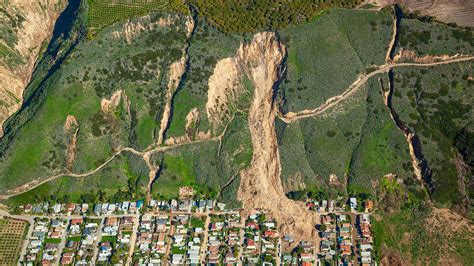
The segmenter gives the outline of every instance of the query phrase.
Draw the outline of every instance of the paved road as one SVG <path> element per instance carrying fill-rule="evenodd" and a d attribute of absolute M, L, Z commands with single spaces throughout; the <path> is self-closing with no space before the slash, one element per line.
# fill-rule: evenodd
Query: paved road
<path fill-rule="evenodd" d="M 26 235 L 24 240 L 23 241 L 22 247 L 20 252 L 20 256 L 18 264 L 19 266 L 20 264 L 19 262 L 24 260 L 25 258 L 26 252 L 29 242 L 28 240 L 32 234 L 34 227 L 34 221 L 33 217 L 29 217 L 29 219 L 27 220 L 29 223 L 27 235 Z"/>
<path fill-rule="evenodd" d="M 201 256 L 200 261 L 201 259 L 201 264 L 204 265 L 206 261 L 207 246 L 209 229 L 210 221 L 210 216 L 207 212 L 206 214 L 206 219 L 204 227 L 204 234 L 203 241 L 201 245 L 200 256 Z"/>
<path fill-rule="evenodd" d="M 67 228 L 69 225 L 69 221 L 70 223 L 71 218 L 67 218 L 66 221 L 66 225 L 64 229 L 63 227 L 61 241 L 59 245 L 58 244 L 58 249 L 56 253 L 57 254 L 57 258 L 56 259 L 58 264 L 59 264 L 61 257 L 61 255 L 66 244 Z"/>
<path fill-rule="evenodd" d="M 130 244 L 129 253 L 127 260 L 127 265 L 131 265 L 132 261 L 132 257 L 133 255 L 137 237 L 139 223 L 140 223 L 139 217 L 140 219 L 140 214 L 138 214 L 134 216 L 135 218 L 131 236 L 130 240 Z"/>
<path fill-rule="evenodd" d="M 94 249 L 92 261 L 94 264 L 97 259 L 98 253 L 98 243 L 101 241 L 102 237 L 102 230 L 104 225 L 105 219 L 103 218 L 101 218 L 101 223 L 99 225 L 97 230 L 98 230 L 97 234 L 96 241 L 94 241 Z"/>

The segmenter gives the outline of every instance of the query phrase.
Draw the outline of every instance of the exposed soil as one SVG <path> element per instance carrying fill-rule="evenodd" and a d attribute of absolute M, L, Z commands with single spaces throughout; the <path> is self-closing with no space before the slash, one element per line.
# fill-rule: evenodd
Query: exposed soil
<path fill-rule="evenodd" d="M 65 135 L 70 139 L 66 140 L 68 141 L 68 145 L 66 151 L 66 167 L 67 171 L 71 171 L 72 169 L 73 164 L 76 158 L 76 154 L 77 150 L 76 151 L 77 136 L 79 132 L 79 125 L 76 118 L 72 115 L 68 115 L 65 122 L 64 129 Z"/>
<path fill-rule="evenodd" d="M 1 127 L 6 119 L 19 109 L 23 100 L 23 92 L 30 81 L 35 64 L 41 51 L 42 44 L 51 38 L 55 22 L 68 1 L 62 0 L 13 0 L 5 4 L 5 12 L 10 13 L 14 19 L 16 14 L 21 15 L 24 19 L 20 25 L 13 30 L 18 39 L 17 43 L 12 47 L 8 47 L 2 39 L 0 42 L 4 46 L 19 54 L 24 61 L 14 66 L 8 64 L 0 57 L 0 101 L 5 104 L 0 105 L 0 138 L 3 134 L 3 130 Z"/>
<path fill-rule="evenodd" d="M 244 210 L 248 212 L 255 209 L 265 209 L 276 219 L 283 233 L 292 235 L 295 240 L 295 245 L 302 240 L 306 240 L 318 245 L 320 241 L 314 226 L 320 222 L 320 215 L 307 209 L 303 202 L 292 201 L 285 196 L 280 177 L 281 168 L 274 122 L 276 113 L 274 101 L 274 88 L 280 77 L 281 66 L 286 55 L 285 46 L 278 41 L 274 33 L 265 32 L 256 34 L 250 44 L 241 44 L 238 53 L 238 60 L 244 70 L 253 83 L 255 90 L 249 113 L 248 121 L 253 145 L 253 158 L 249 167 L 241 172 L 241 180 L 238 192 L 238 199 L 242 202 Z"/>
<path fill-rule="evenodd" d="M 239 65 L 237 57 L 231 57 L 220 60 L 216 65 L 213 73 L 210 77 L 208 83 L 208 98 L 206 106 L 207 115 L 214 127 L 221 126 L 223 121 L 228 118 L 228 104 L 234 100 L 242 89 L 241 81 L 242 77 L 242 71 Z"/>
<path fill-rule="evenodd" d="M 118 90 L 113 93 L 110 99 L 103 98 L 101 101 L 101 109 L 104 114 L 114 114 L 117 108 L 121 103 L 125 104 L 125 109 L 126 109 L 129 116 L 130 116 L 130 102 L 127 96 L 123 90 Z"/>
<path fill-rule="evenodd" d="M 381 251 L 382 255 L 380 261 L 380 265 L 383 266 L 395 266 L 410 265 L 403 261 L 401 255 L 397 252 L 388 248 L 384 245 L 383 244 Z"/>
<path fill-rule="evenodd" d="M 407 62 L 424 63 L 428 63 L 441 62 L 451 60 L 453 59 L 465 57 L 465 55 L 458 54 L 452 55 L 437 55 L 435 56 L 431 55 L 427 55 L 420 57 L 419 57 L 415 51 L 407 50 L 403 50 L 403 49 L 399 51 L 399 53 L 394 56 L 393 61 L 394 62 Z"/>
<path fill-rule="evenodd" d="M 165 133 L 169 125 L 170 121 L 172 106 L 172 102 L 177 88 L 181 81 L 181 79 L 186 69 L 186 65 L 188 58 L 187 54 L 183 50 L 183 54 L 181 59 L 171 64 L 169 72 L 168 84 L 166 96 L 166 101 L 160 125 L 160 130 L 158 136 L 157 145 L 161 145 L 165 137 Z"/>

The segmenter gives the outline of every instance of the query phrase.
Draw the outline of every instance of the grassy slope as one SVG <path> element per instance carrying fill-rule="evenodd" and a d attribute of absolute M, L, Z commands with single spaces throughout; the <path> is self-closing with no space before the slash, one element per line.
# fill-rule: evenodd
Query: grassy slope
<path fill-rule="evenodd" d="M 448 220 L 442 216 L 437 218 L 438 222 L 436 228 L 429 223 L 432 219 L 433 210 L 427 206 L 422 204 L 418 204 L 394 213 L 386 213 L 378 215 L 379 219 L 373 219 L 374 241 L 374 251 L 377 261 L 383 256 L 382 249 L 382 245 L 386 249 L 399 252 L 406 263 L 429 265 L 443 265 L 451 263 L 454 261 L 463 265 L 472 265 L 474 258 L 470 250 L 469 246 L 472 239 L 472 233 L 465 227 L 461 227 L 455 231 L 451 231 L 451 227 L 456 227 L 456 221 Z M 440 261 L 441 258 L 449 258 L 451 262 Z"/>
<path fill-rule="evenodd" d="M 332 9 L 315 18 L 309 23 L 291 27 L 281 31 L 282 40 L 287 44 L 288 52 L 288 65 L 286 77 L 282 85 L 286 100 L 286 110 L 293 111 L 315 108 L 331 97 L 342 93 L 359 75 L 364 73 L 367 66 L 371 64 L 382 64 L 385 58 L 385 51 L 391 37 L 391 15 L 389 11 L 380 12 L 354 11 L 343 9 Z"/>
<path fill-rule="evenodd" d="M 206 108 L 205 107 L 207 100 L 208 81 L 213 72 L 215 66 L 218 61 L 236 54 L 240 41 L 240 37 L 229 35 L 224 35 L 200 19 L 194 35 L 190 42 L 189 54 L 190 58 L 190 65 L 182 88 L 176 93 L 173 104 L 173 119 L 168 132 L 169 137 L 181 136 L 185 134 L 186 115 L 194 108 L 198 108 L 200 115 L 200 120 L 198 129 L 202 131 L 206 131 L 211 128 L 207 120 Z"/>
<path fill-rule="evenodd" d="M 454 144 L 454 140 L 464 127 L 473 123 L 474 114 L 472 110 L 473 98 L 473 83 L 466 80 L 466 75 L 472 75 L 473 63 L 465 63 L 436 67 L 424 70 L 414 69 L 402 69 L 396 72 L 395 81 L 395 96 L 392 103 L 400 116 L 401 120 L 405 122 L 411 130 L 417 133 L 421 139 L 424 154 L 432 171 L 432 177 L 435 187 L 433 199 L 442 204 L 450 205 L 460 203 L 461 197 L 458 186 L 458 176 L 454 162 L 457 150 Z"/>
<path fill-rule="evenodd" d="M 112 149 L 121 146 L 137 146 L 142 149 L 154 141 L 149 120 L 157 122 L 164 96 L 162 89 L 166 83 L 168 66 L 181 56 L 180 50 L 185 44 L 184 25 L 179 32 L 175 28 L 155 29 L 144 34 L 137 34 L 130 45 L 125 42 L 123 38 L 116 38 L 113 32 L 122 30 L 122 25 L 118 24 L 101 32 L 94 40 L 81 43 L 56 74 L 49 81 L 48 94 L 44 103 L 40 106 L 35 118 L 27 123 L 17 135 L 9 150 L 9 156 L 5 156 L 0 163 L 0 172 L 4 191 L 34 179 L 50 176 L 55 173 L 63 172 L 65 146 L 61 145 L 63 126 L 67 115 L 75 115 L 80 125 L 80 131 L 77 144 L 78 153 L 73 171 L 81 173 L 94 168 L 108 158 L 113 153 Z M 121 89 L 125 91 L 131 102 L 131 118 L 123 112 L 112 117 L 102 116 L 100 110 L 101 97 L 109 98 L 113 92 Z M 141 20 L 145 25 L 158 20 L 161 16 L 155 15 L 149 19 Z M 46 168 L 42 165 L 54 159 L 56 163 Z M 175 17 L 177 24 L 185 23 L 182 19 Z M 127 58 L 122 57 L 124 53 L 129 54 Z M 157 78 L 156 73 L 161 73 Z"/>
<path fill-rule="evenodd" d="M 283 170 L 282 180 L 283 184 L 290 181 L 285 180 L 305 168 L 305 175 L 314 173 L 317 176 L 303 176 L 308 182 L 307 186 L 312 187 L 311 180 L 316 179 L 323 180 L 327 183 L 331 174 L 335 174 L 341 182 L 344 182 L 344 177 L 347 173 L 352 154 L 359 141 L 360 131 L 366 119 L 366 105 L 367 89 L 363 88 L 346 101 L 342 102 L 337 106 L 314 118 L 304 119 L 296 123 L 292 123 L 285 131 L 279 133 L 280 143 L 280 152 Z M 296 158 L 291 157 L 296 153 L 302 152 L 294 150 L 295 147 L 303 147 L 304 156 Z M 309 165 L 310 169 L 306 167 L 301 169 L 299 166 Z M 299 161 L 296 165 L 292 162 Z"/>
<path fill-rule="evenodd" d="M 467 29 L 455 28 L 439 23 L 434 23 L 430 24 L 416 19 L 402 19 L 400 34 L 400 44 L 397 49 L 403 49 L 415 51 L 419 56 L 428 55 L 446 55 L 444 54 L 453 55 L 458 53 L 461 54 L 474 54 L 474 39 L 472 33 L 472 29 L 468 28 Z"/>
<path fill-rule="evenodd" d="M 133 155 L 126 154 L 119 157 L 114 160 L 105 168 L 93 175 L 83 178 L 64 177 L 44 184 L 26 193 L 10 198 L 8 202 L 14 206 L 29 203 L 46 201 L 51 200 L 53 196 L 55 199 L 62 200 L 66 194 L 70 202 L 81 202 L 81 195 L 88 194 L 93 194 L 97 199 L 98 191 L 100 190 L 105 193 L 106 197 L 110 198 L 120 190 L 127 191 L 129 187 L 128 181 L 132 179 L 136 187 L 133 191 L 137 196 L 137 193 L 144 193 L 148 179 L 147 167 L 141 159 Z"/>
<path fill-rule="evenodd" d="M 199 144 L 188 145 L 180 147 L 159 156 L 160 160 L 163 158 L 162 170 L 158 179 L 153 186 L 152 193 L 158 197 L 170 198 L 177 197 L 179 186 L 193 186 L 198 193 L 214 195 L 226 184 L 228 180 L 236 175 L 243 169 L 249 165 L 252 155 L 250 133 L 247 126 L 247 120 L 246 115 L 237 115 L 228 128 L 223 139 L 221 150 L 218 153 L 219 145 L 218 141 L 207 142 Z M 237 178 L 222 194 L 222 200 L 227 203 L 236 205 L 236 190 L 235 185 L 239 183 Z"/>
<path fill-rule="evenodd" d="M 412 172 L 411 159 L 409 154 L 408 145 L 402 133 L 391 119 L 388 108 L 384 104 L 381 92 L 381 86 L 377 78 L 370 80 L 368 84 L 369 92 L 367 102 L 367 119 L 361 132 L 361 137 L 360 142 L 354 152 L 350 168 L 349 190 L 356 192 L 370 191 L 372 186 L 372 181 L 380 180 L 383 176 L 390 173 L 395 174 L 399 177 L 405 179 L 412 178 Z"/>

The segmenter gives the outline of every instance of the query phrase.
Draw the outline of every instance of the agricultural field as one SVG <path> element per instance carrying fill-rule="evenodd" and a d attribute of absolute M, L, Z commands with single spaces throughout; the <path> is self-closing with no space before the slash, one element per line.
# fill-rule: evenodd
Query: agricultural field
<path fill-rule="evenodd" d="M 403 50 L 414 51 L 418 56 L 433 55 L 448 55 L 461 54 L 465 55 L 474 53 L 474 37 L 472 32 L 472 28 L 468 28 L 452 27 L 452 26 L 436 22 L 428 22 L 415 18 L 402 18 L 401 23 L 398 51 Z"/>
<path fill-rule="evenodd" d="M 356 6 L 363 1 L 357 0 L 341 0 L 315 1 L 280 1 L 282 0 L 268 2 L 244 0 L 245 1 L 216 1 L 192 0 L 188 3 L 197 9 L 201 14 L 217 28 L 226 33 L 236 33 L 234 32 L 245 33 L 273 29 L 281 29 L 290 25 L 299 24 L 306 22 L 322 11 L 332 7 L 342 7 L 351 8 Z"/>
<path fill-rule="evenodd" d="M 25 221 L 18 220 L 6 218 L 4 219 L 0 219 L 0 265 L 15 265 L 18 261 L 21 248 L 23 241 L 25 237 L 28 225 L 29 224 Z"/>
<path fill-rule="evenodd" d="M 374 64 L 384 64 L 386 53 L 392 34 L 392 15 L 390 9 L 379 12 L 373 12 L 360 10 L 356 11 L 335 8 L 327 11 L 314 18 L 307 24 L 289 27 L 281 31 L 281 38 L 287 47 L 288 54 L 286 75 L 281 85 L 282 98 L 284 98 L 284 111 L 296 111 L 316 108 L 329 98 L 343 92 L 356 80 L 359 75 L 365 74 L 367 67 Z"/>
<path fill-rule="evenodd" d="M 88 25 L 92 33 L 95 33 L 115 22 L 124 20 L 136 16 L 146 15 L 152 12 L 168 10 L 173 10 L 185 12 L 187 11 L 186 7 L 178 1 L 174 0 L 87 0 L 88 14 Z"/>
<path fill-rule="evenodd" d="M 439 204 L 446 207 L 457 206 L 463 210 L 466 197 L 472 196 L 473 192 L 463 168 L 463 164 L 472 166 L 472 159 L 471 142 L 473 131 L 472 127 L 474 114 L 472 105 L 474 96 L 473 91 L 474 83 L 469 78 L 473 71 L 473 63 L 460 63 L 443 66 L 439 66 L 426 69 L 400 69 L 395 71 L 394 76 L 395 87 L 393 101 L 393 106 L 399 115 L 401 120 L 407 125 L 409 129 L 420 137 L 423 155 L 426 159 L 431 170 L 431 181 L 433 185 L 432 198 Z"/>

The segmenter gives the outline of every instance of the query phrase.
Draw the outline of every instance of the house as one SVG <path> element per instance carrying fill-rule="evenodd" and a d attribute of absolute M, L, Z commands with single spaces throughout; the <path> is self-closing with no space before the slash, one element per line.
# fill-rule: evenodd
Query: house
<path fill-rule="evenodd" d="M 27 213 L 31 212 L 33 208 L 34 207 L 30 204 L 27 204 L 24 209 L 24 212 Z"/>
<path fill-rule="evenodd" d="M 73 212 L 76 206 L 74 203 L 69 203 L 67 204 L 66 205 L 66 211 L 69 213 Z"/>
<path fill-rule="evenodd" d="M 126 201 L 127 202 L 123 202 L 121 207 L 121 211 L 126 212 L 126 214 L 129 210 L 130 206 L 130 202 Z"/>
<path fill-rule="evenodd" d="M 328 211 L 331 212 L 335 211 L 334 210 L 335 202 L 334 200 L 330 200 L 329 203 Z"/>
<path fill-rule="evenodd" d="M 372 260 L 371 261 L 371 257 L 361 257 L 361 263 L 364 264 L 371 264 Z"/>
<path fill-rule="evenodd" d="M 70 252 L 68 252 L 63 254 L 60 262 L 63 265 L 71 264 L 73 263 L 74 253 Z"/>
<path fill-rule="evenodd" d="M 365 210 L 365 212 L 372 212 L 373 210 L 374 204 L 372 200 L 366 200 L 364 204 Z"/>
<path fill-rule="evenodd" d="M 245 239 L 246 243 L 247 249 L 256 249 L 255 242 L 253 239 L 247 238 Z"/>
<path fill-rule="evenodd" d="M 349 204 L 350 204 L 351 211 L 355 211 L 357 208 L 357 199 L 353 197 L 352 196 L 349 200 Z"/>
<path fill-rule="evenodd" d="M 71 225 L 79 225 L 83 223 L 83 219 L 82 218 L 78 218 L 76 219 L 71 219 Z"/>
<path fill-rule="evenodd" d="M 279 235 L 277 231 L 272 231 L 269 230 L 265 231 L 263 235 L 264 235 L 264 237 L 274 238 L 279 237 Z"/>
<path fill-rule="evenodd" d="M 102 208 L 102 204 L 100 203 L 99 203 L 94 206 L 94 210 L 93 210 L 96 215 L 99 216 L 101 213 Z"/>
<path fill-rule="evenodd" d="M 284 241 L 292 243 L 290 242 L 294 242 L 294 239 L 292 235 L 288 235 L 288 234 L 284 236 Z"/>
<path fill-rule="evenodd" d="M 114 204 L 109 204 L 108 208 L 107 209 L 107 213 L 110 214 L 114 213 L 116 209 L 116 205 Z"/>
<path fill-rule="evenodd" d="M 313 258 L 312 254 L 308 253 L 302 253 L 300 256 L 301 260 L 306 261 L 311 261 Z"/>
<path fill-rule="evenodd" d="M 129 208 L 129 212 L 131 213 L 135 213 L 137 209 L 136 202 L 130 202 Z"/>
<path fill-rule="evenodd" d="M 98 257 L 98 261 L 107 261 L 108 259 L 112 254 L 112 248 L 110 243 L 108 242 L 104 242 L 106 243 L 101 243 L 99 249 Z"/>
<path fill-rule="evenodd" d="M 260 229 L 259 224 L 258 224 L 254 222 L 247 222 L 246 227 L 256 230 L 259 230 Z"/>
<path fill-rule="evenodd" d="M 86 213 L 87 212 L 89 208 L 89 204 L 85 203 L 84 202 L 81 206 L 81 211 L 82 213 Z"/>
<path fill-rule="evenodd" d="M 325 215 L 321 217 L 322 224 L 327 225 L 331 224 L 332 223 L 332 219 L 331 216 L 327 215 Z"/>
<path fill-rule="evenodd" d="M 108 207 L 109 207 L 109 203 L 103 203 L 102 206 L 101 212 L 103 213 L 107 213 Z"/>
<path fill-rule="evenodd" d="M 174 265 L 182 265 L 183 263 L 184 256 L 181 254 L 173 254 L 172 256 L 172 260 L 171 264 Z"/>
<path fill-rule="evenodd" d="M 351 253 L 351 245 L 342 244 L 342 246 L 341 244 L 339 248 L 340 250 L 342 255 L 350 255 Z"/>
<path fill-rule="evenodd" d="M 136 207 L 139 211 L 141 209 L 144 203 L 144 201 L 142 200 L 138 200 L 136 203 Z"/>
<path fill-rule="evenodd" d="M 53 207 L 53 212 L 56 213 L 56 214 L 61 212 L 61 204 L 55 204 Z"/>

